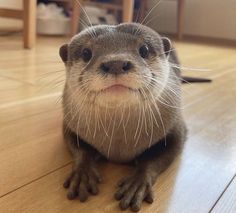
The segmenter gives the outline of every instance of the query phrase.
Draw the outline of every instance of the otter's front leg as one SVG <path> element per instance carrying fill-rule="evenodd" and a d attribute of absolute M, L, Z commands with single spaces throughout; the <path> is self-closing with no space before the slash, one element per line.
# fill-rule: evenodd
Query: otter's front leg
<path fill-rule="evenodd" d="M 154 146 L 147 150 L 140 156 L 136 160 L 136 165 L 134 173 L 130 176 L 122 180 L 118 184 L 118 189 L 115 194 L 115 198 L 120 201 L 119 205 L 122 210 L 126 210 L 130 206 L 132 211 L 139 211 L 141 207 L 142 202 L 145 201 L 149 203 L 153 203 L 153 196 L 152 187 L 154 184 L 158 175 L 167 168 L 176 156 L 181 149 L 181 145 L 185 138 L 185 131 L 181 132 L 183 133 L 174 132 L 167 135 L 166 140 L 166 144 L 164 139 Z"/>
<path fill-rule="evenodd" d="M 71 173 L 64 183 L 64 187 L 69 189 L 67 195 L 68 199 L 74 199 L 78 196 L 79 200 L 82 202 L 86 201 L 90 193 L 94 195 L 98 194 L 98 183 L 101 182 L 101 177 L 97 169 L 97 162 L 99 158 L 99 154 L 93 148 L 86 144 L 73 133 L 64 126 L 64 138 L 67 144 L 69 149 L 73 156 L 73 165 Z"/>

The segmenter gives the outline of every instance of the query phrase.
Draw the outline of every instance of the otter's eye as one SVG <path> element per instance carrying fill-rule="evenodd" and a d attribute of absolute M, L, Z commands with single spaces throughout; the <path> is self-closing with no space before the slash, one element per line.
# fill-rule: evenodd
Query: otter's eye
<path fill-rule="evenodd" d="M 92 51 L 90 49 L 86 48 L 82 51 L 82 60 L 83 58 L 84 62 L 88 62 L 92 57 Z"/>
<path fill-rule="evenodd" d="M 149 49 L 147 45 L 144 45 L 140 47 L 139 52 L 140 56 L 143 58 L 147 58 L 149 54 Z"/>

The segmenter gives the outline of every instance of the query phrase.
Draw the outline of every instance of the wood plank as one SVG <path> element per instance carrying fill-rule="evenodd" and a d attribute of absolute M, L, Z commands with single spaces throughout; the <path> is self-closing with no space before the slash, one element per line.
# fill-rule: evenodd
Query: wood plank
<path fill-rule="evenodd" d="M 109 164 L 102 166 L 104 182 L 100 187 L 101 194 L 97 197 L 90 197 L 88 203 L 81 204 L 77 201 L 67 201 L 66 192 L 61 185 L 69 172 L 71 165 L 66 166 L 71 159 L 62 140 L 61 131 L 62 114 L 60 106 L 55 108 L 53 94 L 60 91 L 60 87 L 54 91 L 47 87 L 44 92 L 35 95 L 35 91 L 41 84 L 36 81 L 41 74 L 46 74 L 46 78 L 43 82 L 48 83 L 59 76 L 53 69 L 59 67 L 59 63 L 46 63 L 47 57 L 57 58 L 56 54 L 63 39 L 40 38 L 38 47 L 32 52 L 19 51 L 19 39 L 3 40 L 6 38 L 0 38 L 0 45 L 7 51 L 0 53 L 1 62 L 0 77 L 0 100 L 6 99 L 7 95 L 10 97 L 6 103 L 0 103 L 0 174 L 0 196 L 0 204 L 2 212 L 113 212 L 120 212 L 117 202 L 113 198 L 116 182 L 130 171 L 128 166 Z M 215 77 L 213 84 L 206 84 L 184 85 L 184 105 L 188 106 L 184 111 L 189 129 L 189 137 L 182 154 L 167 171 L 160 176 L 155 186 L 155 202 L 151 205 L 144 204 L 142 212 L 207 212 L 212 208 L 235 174 L 236 162 L 236 150 L 235 137 L 236 117 L 235 113 L 236 101 L 235 97 L 236 87 L 233 83 L 236 79 L 235 73 L 236 59 L 235 49 L 226 47 L 219 47 L 181 42 L 176 43 L 184 64 L 191 63 L 195 66 L 204 65 L 208 68 L 217 68 L 203 76 Z M 7 63 L 6 54 L 11 54 L 16 58 L 15 63 Z M 47 76 L 46 72 L 52 72 L 51 76 Z M 232 206 L 231 201 L 228 206 Z M 194 71 L 191 75 L 195 75 Z"/>
<path fill-rule="evenodd" d="M 0 125 L 4 126 L 10 123 L 11 122 L 15 122 L 18 120 L 22 119 L 26 119 L 31 116 L 34 116 L 38 114 L 47 113 L 61 109 L 61 97 L 59 97 L 57 92 L 56 94 L 52 94 L 26 99 L 21 100 L 3 104 L 0 105 L 0 111 L 1 109 L 0 118 Z M 1 96 L 1 91 L 0 94 Z"/>
<path fill-rule="evenodd" d="M 233 81 L 236 80 L 236 75 L 233 73 L 227 75 L 227 77 L 215 79 L 213 83 L 209 84 L 205 87 L 197 89 L 197 84 L 194 88 L 200 92 L 194 92 L 193 88 L 189 88 L 186 84 L 186 89 L 192 93 L 192 96 L 186 97 L 184 100 L 185 109 L 184 110 L 184 114 L 186 118 L 188 126 L 190 127 L 192 131 L 196 133 L 200 130 L 206 127 L 206 124 L 210 124 L 216 120 L 217 118 L 222 121 L 219 124 L 223 125 L 227 119 L 231 119 L 235 115 L 234 111 L 236 106 L 236 101 L 234 95 L 236 92 L 236 88 L 227 86 L 229 81 Z M 231 118 L 226 118 L 229 114 Z M 224 112 L 227 111 L 227 113 Z"/>
<path fill-rule="evenodd" d="M 25 117 L 5 125 L 1 127 L 0 133 L 1 137 L 0 152 L 0 158 L 2 162 L 0 166 L 1 175 L 0 180 L 0 196 L 1 196 L 49 172 L 68 163 L 70 159 L 65 145 L 61 133 L 62 120 L 60 111 L 55 110 L 50 112 L 36 114 L 30 117 Z M 25 130 L 21 131 L 23 127 Z"/>
<path fill-rule="evenodd" d="M 181 160 L 176 161 L 167 171 L 160 176 L 154 190 L 156 197 L 153 205 L 144 204 L 142 212 L 205 212 L 211 207 L 230 179 L 232 174 L 225 166 L 224 161 L 215 163 L 212 158 L 202 154 L 199 150 L 196 154 L 193 150 L 190 153 L 191 145 L 186 147 Z M 100 197 L 90 197 L 88 203 L 80 203 L 76 200 L 71 202 L 65 199 L 66 192 L 61 185 L 64 179 L 70 170 L 70 166 L 61 169 L 10 194 L 3 197 L 0 201 L 1 208 L 12 212 L 20 208 L 23 212 L 31 212 L 32 208 L 36 208 L 38 212 L 44 212 L 47 208 L 47 212 L 54 212 L 56 207 L 56 212 L 66 212 L 64 211 L 74 212 L 80 210 L 84 212 L 120 212 L 117 202 L 112 198 L 115 190 L 115 185 L 119 178 L 128 173 L 128 169 L 121 166 L 109 164 L 104 168 L 104 183 L 100 187 L 101 192 Z M 218 153 L 213 157 L 217 160 Z M 198 145 L 201 147 L 201 140 Z M 211 184 L 208 183 L 211 179 Z"/>
<path fill-rule="evenodd" d="M 11 198 L 12 194 L 10 194 L 0 199 L 0 203 L 1 209 L 8 209 L 8 212 L 13 212 L 17 211 L 24 212 L 29 212 L 33 209 L 37 209 L 37 212 L 64 212 L 68 211 L 73 212 L 84 212 L 88 209 L 88 205 L 85 203 L 80 205 L 79 201 L 70 202 L 66 198 L 65 190 L 63 189 L 62 184 L 64 180 L 71 168 L 72 167 L 68 166 L 39 180 L 21 189 L 14 192 L 15 199 L 21 201 L 15 205 L 10 198 Z M 101 193 L 103 198 L 100 202 L 107 202 L 113 199 L 109 197 L 109 193 L 112 189 L 107 187 L 106 189 L 101 187 Z M 90 202 L 92 207 L 91 212 L 104 212 L 102 208 L 98 206 L 98 203 L 96 203 L 96 197 L 90 197 Z M 105 178 L 109 183 L 113 182 L 108 173 Z M 115 178 L 115 175 L 121 176 L 118 172 L 121 170 L 118 170 L 111 176 Z M 106 169 L 107 173 L 112 168 L 108 166 Z M 29 194 L 33 194 L 36 195 L 29 198 Z M 56 204 L 53 208 L 52 204 Z M 91 204 L 92 200 L 93 204 Z"/>
<path fill-rule="evenodd" d="M 233 155 L 232 144 L 228 144 L 228 148 L 222 156 L 224 157 L 219 158 L 219 150 L 218 145 L 222 140 L 222 135 L 218 130 L 219 126 L 212 126 L 210 134 L 206 130 L 194 137 L 190 136 L 190 140 L 188 141 L 183 155 L 181 164 L 175 165 L 163 179 L 159 179 L 156 189 L 157 198 L 155 202 L 158 203 L 158 209 L 162 212 L 168 207 L 169 210 L 173 209 L 181 211 L 186 208 L 186 206 L 189 202 L 190 197 L 196 199 L 192 205 L 187 207 L 189 211 L 193 211 L 199 210 L 199 203 L 203 202 L 202 209 L 202 213 L 206 209 L 210 208 L 214 203 L 214 202 L 227 184 L 233 174 L 235 166 Z M 117 208 L 117 203 L 113 200 L 111 204 L 110 201 L 113 191 L 107 194 L 107 208 L 113 211 Z M 231 123 L 232 126 L 227 127 L 222 131 L 231 136 L 225 130 L 233 128 L 236 123 Z M 212 184 L 206 190 L 205 186 L 210 178 L 212 180 Z M 146 210 L 152 212 L 156 206 L 147 206 Z M 67 210 L 73 211 L 74 206 L 68 206 Z M 167 198 L 171 201 L 171 205 L 166 203 Z M 96 205 L 100 205 L 100 198 L 96 203 Z M 50 206 L 59 205 L 56 203 L 51 203 Z M 63 197 L 65 192 L 63 192 L 58 196 Z M 31 199 L 31 195 L 25 198 L 26 200 Z M 10 200 L 14 200 L 18 198 L 13 196 Z M 194 186 L 191 190 L 191 185 L 194 181 Z M 204 141 L 204 148 L 202 151 L 202 144 Z M 52 197 L 57 197 L 57 195 L 53 193 Z M 106 187 L 111 188 L 108 182 Z M 111 169 L 111 173 L 113 174 L 115 170 Z M 215 173 L 220 174 L 215 178 Z M 182 191 L 187 188 L 188 188 L 187 192 Z M 200 194 L 207 194 L 204 196 L 200 196 Z M 197 115 L 201 118 L 201 113 Z M 229 142 L 234 142 L 230 139 L 229 137 Z M 210 124 L 211 122 L 206 122 L 206 124 Z M 231 135 L 232 139 L 235 135 Z M 208 156 L 204 154 L 208 152 Z M 227 157 L 231 156 L 231 160 Z M 41 194 L 44 192 L 39 192 L 37 193 Z M 11 202 L 10 206 L 14 206 Z M 117 182 L 117 179 L 112 181 Z M 230 149 L 232 153 L 229 154 Z M 180 198 L 181 203 L 178 202 Z M 21 208 L 18 206 L 14 208 Z M 36 203 L 32 204 L 37 206 Z M 205 111 L 199 111 L 203 113 Z M 166 190 L 168 192 L 162 192 Z M 165 203 L 162 205 L 159 203 Z M 27 208 L 27 204 L 26 206 L 23 208 Z M 60 208 L 64 208 L 62 205 Z M 10 208 L 8 205 L 7 209 Z M 226 120 L 228 124 L 230 123 Z M 196 121 L 197 119 L 192 120 Z"/>
<path fill-rule="evenodd" d="M 45 82 L 41 82 L 40 85 L 35 85 L 21 82 L 5 78 L 0 78 L 0 79 L 4 79 L 3 81 L 7 83 L 8 82 L 15 82 L 11 84 L 13 85 L 12 86 L 8 86 L 8 88 L 4 88 L 4 82 L 0 88 L 0 94 L 1 98 L 0 103 L 0 109 L 2 109 L 16 105 L 20 105 L 26 103 L 31 103 L 35 101 L 39 101 L 44 100 L 51 98 L 50 103 L 53 104 L 52 101 L 53 101 L 55 106 L 61 105 L 56 101 L 60 99 L 62 92 L 61 93 L 64 83 L 64 79 L 62 82 L 58 82 L 61 80 L 53 81 L 56 79 L 50 79 L 48 76 L 47 81 L 45 79 Z"/>

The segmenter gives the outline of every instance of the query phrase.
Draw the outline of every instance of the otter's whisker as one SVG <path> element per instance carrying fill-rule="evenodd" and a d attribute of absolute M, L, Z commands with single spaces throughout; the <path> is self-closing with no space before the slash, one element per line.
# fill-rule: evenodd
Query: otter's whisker
<path fill-rule="evenodd" d="M 65 76 L 65 69 L 59 69 L 61 70 L 57 70 L 50 72 L 44 73 L 38 76 L 41 77 L 36 80 L 40 81 L 42 79 L 47 78 L 49 77 L 47 76 L 52 74 L 53 75 L 56 73 L 63 73 L 63 76 Z"/>
<path fill-rule="evenodd" d="M 99 120 L 101 124 L 101 126 L 102 126 L 106 136 L 108 136 L 108 134 L 103 123 L 102 119 L 100 115 L 102 113 L 99 112 L 98 114 Z"/>
<path fill-rule="evenodd" d="M 87 20 L 88 20 L 91 27 L 93 26 L 91 21 L 85 9 L 82 5 L 79 0 L 76 0 L 76 1 L 79 5 L 87 18 Z M 91 29 L 92 31 L 94 36 L 92 37 L 96 37 L 96 32 L 92 27 Z"/>
<path fill-rule="evenodd" d="M 125 144 L 127 144 L 127 137 L 126 132 L 126 128 L 124 124 L 124 122 L 122 122 L 122 125 L 124 134 Z"/>
<path fill-rule="evenodd" d="M 141 135 L 141 133 L 143 128 L 143 124 L 145 119 L 144 120 L 145 116 L 144 108 L 145 102 L 144 105 L 141 105 L 139 102 L 139 106 L 141 110 L 142 114 L 141 119 L 142 117 L 141 123 L 140 130 L 137 138 L 136 139 L 135 148 L 138 143 Z M 140 100 L 139 101 L 140 103 Z"/>
<path fill-rule="evenodd" d="M 172 105 L 170 105 L 159 100 L 162 99 L 162 98 L 161 94 L 162 96 L 162 92 L 159 97 L 160 99 L 156 99 L 163 104 L 173 108 L 180 108 L 180 107 Z M 163 84 L 155 79 L 153 79 L 155 82 L 161 85 Z M 171 100 L 173 97 L 170 95 L 164 90 L 163 92 L 169 96 L 170 96 Z M 180 98 L 179 94 L 178 96 L 177 93 L 174 92 L 174 95 L 178 98 Z M 148 85 L 145 87 L 148 87 L 150 90 L 151 88 L 150 89 Z M 170 87 L 166 87 L 166 88 L 171 89 Z M 147 81 L 144 82 L 149 83 Z M 151 77 L 150 79 L 152 79 Z M 165 102 L 165 99 L 164 100 Z"/>
<path fill-rule="evenodd" d="M 85 89 L 78 88 L 73 92 L 72 92 L 70 96 L 71 98 L 71 102 L 69 102 L 70 104 L 70 110 L 68 110 L 68 115 L 70 111 L 70 114 L 73 115 L 73 109 L 72 110 L 73 106 L 74 97 L 73 99 L 74 94 L 78 92 L 79 90 L 81 92 Z M 74 114 L 75 115 L 71 117 L 70 121 L 73 122 L 74 117 L 78 116 L 77 115 L 77 113 L 80 111 L 76 108 L 79 106 L 79 103 L 77 103 L 75 111 L 78 112 Z M 67 115 L 66 116 L 65 114 L 64 119 L 66 119 Z"/>
<path fill-rule="evenodd" d="M 157 22 L 155 22 L 157 25 L 158 21 L 158 18 L 156 21 L 156 18 L 160 17 L 160 15 L 156 15 L 154 16 L 146 22 L 142 24 L 146 26 L 149 24 L 154 20 Z"/>
<path fill-rule="evenodd" d="M 177 64 L 170 63 L 171 66 L 175 68 L 177 68 L 182 70 L 195 71 L 206 72 L 213 71 L 211 69 L 197 68 L 186 67 L 177 65 Z"/>
<path fill-rule="evenodd" d="M 160 110 L 159 109 L 159 108 L 155 102 L 155 100 L 153 96 L 151 94 L 152 99 L 153 97 L 153 102 L 152 102 L 154 106 L 154 107 L 156 110 L 159 116 L 163 130 L 163 132 L 165 136 L 165 147 L 166 145 L 166 132 L 163 120 L 161 114 Z"/>
<path fill-rule="evenodd" d="M 165 51 L 161 53 L 157 56 L 159 59 L 163 60 L 160 56 L 167 54 L 165 53 L 169 53 L 177 50 L 173 48 L 174 49 L 171 49 L 167 51 Z"/>
<path fill-rule="evenodd" d="M 152 143 L 153 135 L 154 127 L 153 122 L 154 124 L 152 114 L 151 115 L 151 110 L 152 110 L 150 105 L 151 104 L 147 103 L 149 109 L 148 112 L 149 110 L 149 115 L 151 127 L 151 131 L 149 144 L 148 147 L 150 148 Z"/>
<path fill-rule="evenodd" d="M 119 123 L 117 127 L 117 129 L 118 129 L 123 121 L 124 113 L 124 108 L 125 110 L 124 104 L 121 105 L 123 105 L 122 109 L 121 118 Z"/>
<path fill-rule="evenodd" d="M 147 14 L 141 22 L 140 24 L 142 27 L 142 25 L 153 11 L 153 10 L 157 8 L 157 7 L 162 1 L 163 0 L 159 0 L 155 5 Z M 139 29 L 140 31 L 140 27 L 139 26 L 135 34 L 135 36 L 138 31 Z"/>
<path fill-rule="evenodd" d="M 134 135 L 134 139 L 136 139 L 137 133 L 139 128 L 141 116 L 141 109 L 140 104 L 138 101 L 139 105 L 137 108 L 139 109 L 139 114 L 138 118 L 137 127 Z"/>
<path fill-rule="evenodd" d="M 113 124 L 113 126 L 111 135 L 108 149 L 108 158 L 110 155 L 110 151 L 112 143 L 114 132 L 116 121 L 117 110 L 115 110 L 115 113 L 113 121 L 114 121 Z"/>
<path fill-rule="evenodd" d="M 145 114 L 146 110 L 146 102 L 144 102 L 143 111 L 143 113 L 145 117 L 145 131 L 147 136 L 149 136 L 149 134 L 147 130 L 147 126 L 146 113 Z M 145 98 L 147 101 L 148 99 L 148 98 L 143 88 L 141 88 L 141 92 Z"/>

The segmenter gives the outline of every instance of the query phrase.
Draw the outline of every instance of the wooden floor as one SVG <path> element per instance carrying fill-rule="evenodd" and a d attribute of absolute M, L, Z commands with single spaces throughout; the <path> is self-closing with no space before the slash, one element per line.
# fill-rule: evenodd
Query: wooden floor
<path fill-rule="evenodd" d="M 103 173 L 104 181 L 100 186 L 100 195 L 96 197 L 90 197 L 88 202 L 82 204 L 77 200 L 69 202 L 66 198 L 66 192 L 61 185 L 71 169 L 71 157 L 67 152 L 62 140 L 61 132 L 62 114 L 60 100 L 64 77 L 63 66 L 58 56 L 58 47 L 66 41 L 61 38 L 39 38 L 36 49 L 31 51 L 21 49 L 21 42 L 20 37 L 12 36 L 8 37 L 0 37 L 0 212 L 37 212 L 49 213 L 60 212 L 91 212 L 119 212 L 118 204 L 113 198 L 117 181 L 128 173 L 129 168 L 125 166 L 109 164 L 103 166 Z M 176 47 L 179 52 L 184 67 L 204 68 L 212 70 L 205 72 L 192 72 L 186 71 L 185 74 L 213 78 L 213 83 L 207 84 L 183 85 L 183 102 L 184 112 L 189 130 L 189 137 L 182 155 L 173 163 L 171 167 L 160 176 L 155 186 L 155 202 L 151 205 L 144 203 L 141 212 L 201 213 L 210 212 L 236 212 L 236 75 L 236 48 L 195 43 L 176 42 Z"/>

